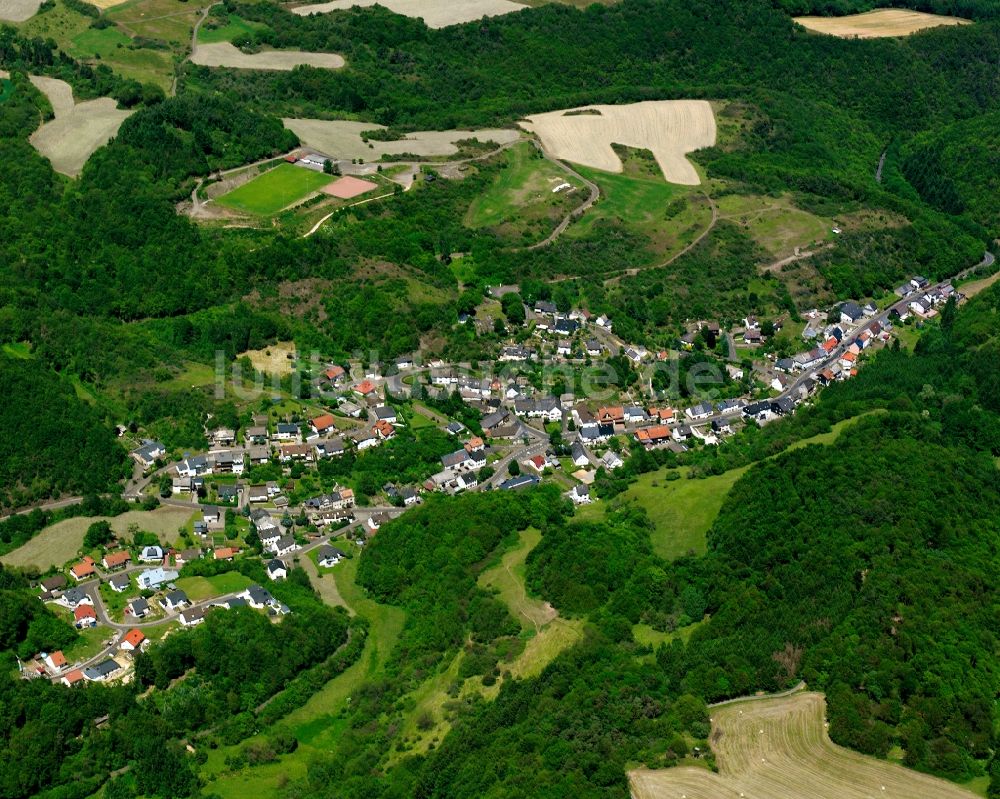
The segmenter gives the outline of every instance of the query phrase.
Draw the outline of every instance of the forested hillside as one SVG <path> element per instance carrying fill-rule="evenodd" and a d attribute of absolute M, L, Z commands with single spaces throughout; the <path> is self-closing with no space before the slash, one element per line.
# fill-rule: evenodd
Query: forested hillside
<path fill-rule="evenodd" d="M 76 396 L 73 386 L 34 361 L 6 357 L 0 353 L 0 393 L 3 397 L 3 456 L 0 460 L 0 509 L 18 507 L 41 498 L 62 494 L 96 493 L 107 490 L 126 473 L 127 454 L 115 439 L 114 433 L 95 409 Z"/>

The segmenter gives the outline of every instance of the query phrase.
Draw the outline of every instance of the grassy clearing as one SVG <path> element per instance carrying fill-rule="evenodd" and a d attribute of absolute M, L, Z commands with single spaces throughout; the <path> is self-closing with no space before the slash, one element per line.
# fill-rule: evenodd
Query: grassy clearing
<path fill-rule="evenodd" d="M 655 649 L 660 645 L 676 639 L 686 644 L 693 632 L 705 623 L 707 618 L 670 632 L 659 631 L 646 624 L 637 624 L 633 626 L 633 635 L 637 643 L 650 646 Z"/>
<path fill-rule="evenodd" d="M 208 21 L 201 26 L 198 33 L 198 42 L 203 43 L 233 42 L 245 37 L 249 37 L 258 31 L 267 29 L 266 25 L 246 20 L 234 15 L 229 15 L 226 24 L 210 28 Z"/>
<path fill-rule="evenodd" d="M 23 360 L 31 359 L 33 356 L 30 349 L 31 345 L 26 342 L 21 342 L 17 343 L 10 343 L 2 345 L 0 348 L 4 354 L 10 357 Z"/>
<path fill-rule="evenodd" d="M 249 359 L 254 368 L 259 372 L 268 374 L 287 375 L 294 371 L 296 348 L 293 341 L 279 342 L 260 350 L 248 350 L 236 356 L 237 360 L 245 357 Z"/>
<path fill-rule="evenodd" d="M 222 574 L 209 577 L 187 577 L 176 580 L 177 587 L 185 592 L 193 602 L 200 602 L 208 599 L 242 591 L 251 585 L 252 581 L 238 572 L 227 572 Z"/>
<path fill-rule="evenodd" d="M 700 555 L 706 551 L 706 534 L 717 516 L 730 489 L 752 466 L 747 466 L 703 479 L 686 479 L 687 468 L 676 469 L 681 479 L 668 480 L 666 469 L 642 475 L 617 501 L 625 503 L 636 502 L 644 508 L 654 525 L 651 541 L 655 552 L 668 561 L 692 553 Z M 857 421 L 861 416 L 839 422 L 832 426 L 831 430 L 794 443 L 786 451 L 791 451 L 813 444 L 825 445 L 833 443 L 845 427 Z M 603 511 L 600 504 L 581 507 L 577 512 L 578 517 L 593 520 L 601 518 Z"/>
<path fill-rule="evenodd" d="M 270 215 L 304 199 L 334 179 L 330 175 L 283 163 L 249 182 L 218 198 L 216 202 L 227 207 L 255 215 Z"/>
<path fill-rule="evenodd" d="M 505 553 L 499 564 L 481 574 L 478 581 L 481 587 L 496 590 L 500 597 L 508 606 L 524 630 L 537 633 L 557 616 L 557 612 L 550 604 L 539 599 L 527 596 L 525 586 L 525 563 L 528 553 L 541 541 L 541 532 L 535 528 L 529 528 L 519 533 L 517 546 Z"/>
<path fill-rule="evenodd" d="M 549 233 L 559 220 L 586 198 L 587 191 L 580 182 L 540 156 L 534 146 L 526 142 L 507 149 L 501 156 L 503 167 L 489 188 L 471 203 L 464 222 L 472 228 L 493 227 L 499 234 L 529 239 L 540 239 Z M 553 193 L 554 188 L 567 182 L 572 188 Z"/>
<path fill-rule="evenodd" d="M 173 541 L 177 538 L 178 528 L 186 522 L 191 514 L 189 510 L 167 507 L 161 507 L 151 512 L 131 511 L 116 517 L 77 517 L 58 522 L 46 528 L 24 545 L 0 558 L 5 565 L 22 567 L 33 565 L 44 571 L 51 567 L 59 567 L 76 557 L 82 547 L 84 535 L 91 524 L 102 519 L 108 521 L 118 535 L 127 534 L 131 525 L 135 525 L 141 530 L 155 533 L 163 541 Z"/>
<path fill-rule="evenodd" d="M 669 796 L 684 796 L 690 799 L 746 796 L 758 799 L 786 799 L 791 795 L 807 795 L 812 799 L 869 799 L 873 797 L 919 797 L 923 799 L 964 799 L 976 795 L 952 783 L 833 745 L 825 728 L 825 699 L 821 693 L 801 692 L 787 697 L 750 700 L 712 708 L 712 741 L 719 769 L 717 774 L 701 767 L 689 766 L 660 770 L 638 769 L 629 773 L 631 793 L 635 799 L 658 799 Z M 809 786 L 806 793 L 790 791 L 790 786 Z"/>
<path fill-rule="evenodd" d="M 807 249 L 833 239 L 833 220 L 818 217 L 795 207 L 787 195 L 776 197 L 756 195 L 725 195 L 716 200 L 720 218 L 727 219 L 741 227 L 777 260 L 794 254 L 795 248 Z"/>

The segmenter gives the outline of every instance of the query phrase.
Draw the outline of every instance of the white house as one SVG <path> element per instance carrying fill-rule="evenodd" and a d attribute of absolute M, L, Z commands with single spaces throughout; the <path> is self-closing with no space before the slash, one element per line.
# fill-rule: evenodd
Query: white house
<path fill-rule="evenodd" d="M 139 560 L 143 562 L 158 562 L 163 560 L 164 554 L 162 548 L 158 546 L 146 546 L 141 551 L 139 555 Z"/>
<path fill-rule="evenodd" d="M 144 571 L 135 579 L 140 589 L 155 590 L 162 585 L 177 579 L 179 576 L 179 572 L 172 570 L 166 570 L 162 568 L 157 568 Z"/>
<path fill-rule="evenodd" d="M 295 542 L 294 537 L 290 535 L 286 535 L 274 543 L 271 548 L 276 556 L 281 557 L 294 551 L 300 549 L 299 545 Z"/>
<path fill-rule="evenodd" d="M 343 551 L 335 547 L 329 545 L 325 545 L 319 549 L 317 556 L 317 562 L 319 566 L 326 568 L 330 568 L 338 564 L 346 555 Z"/>
<path fill-rule="evenodd" d="M 268 577 L 272 580 L 276 581 L 285 579 L 287 576 L 287 569 L 286 565 L 283 561 L 276 559 L 269 561 L 266 567 Z"/>

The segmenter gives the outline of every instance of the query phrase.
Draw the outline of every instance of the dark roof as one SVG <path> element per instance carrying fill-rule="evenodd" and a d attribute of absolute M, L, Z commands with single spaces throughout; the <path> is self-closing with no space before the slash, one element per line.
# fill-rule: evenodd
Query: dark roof
<path fill-rule="evenodd" d="M 165 599 L 171 604 L 175 605 L 181 603 L 189 603 L 189 600 L 184 590 L 176 589 L 166 594 Z"/>
<path fill-rule="evenodd" d="M 278 559 L 274 559 L 267 563 L 267 570 L 270 572 L 274 572 L 280 570 L 287 570 L 286 564 L 282 561 Z"/>
<path fill-rule="evenodd" d="M 513 477 L 501 483 L 499 487 L 506 490 L 518 489 L 538 484 L 540 481 L 537 476 L 529 475 L 520 475 L 522 476 Z"/>
<path fill-rule="evenodd" d="M 116 661 L 109 659 L 90 667 L 84 670 L 85 675 L 90 679 L 94 679 L 100 677 L 105 677 L 121 669 Z"/>
<path fill-rule="evenodd" d="M 40 583 L 45 590 L 52 591 L 64 587 L 67 582 L 65 575 L 58 574 L 44 579 Z"/>
<path fill-rule="evenodd" d="M 842 304 L 840 308 L 841 313 L 846 315 L 855 321 L 863 316 L 863 311 L 857 303 L 853 301 L 849 301 Z"/>

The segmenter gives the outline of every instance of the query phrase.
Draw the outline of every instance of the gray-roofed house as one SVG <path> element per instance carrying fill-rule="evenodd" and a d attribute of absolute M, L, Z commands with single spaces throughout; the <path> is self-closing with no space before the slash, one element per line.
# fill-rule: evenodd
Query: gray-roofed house
<path fill-rule="evenodd" d="M 254 584 L 247 588 L 243 594 L 251 608 L 262 609 L 273 602 L 273 598 L 267 590 L 258 585 Z"/>
<path fill-rule="evenodd" d="M 136 618 L 143 618 L 149 613 L 150 607 L 147 600 L 142 597 L 137 597 L 129 602 L 126 607 L 129 614 Z"/>
<path fill-rule="evenodd" d="M 98 682 L 107 680 L 121 668 L 117 662 L 111 659 L 109 659 L 90 667 L 84 669 L 84 677 L 88 680 Z"/>
<path fill-rule="evenodd" d="M 118 593 L 122 593 L 128 589 L 131 583 L 130 578 L 128 574 L 118 574 L 109 579 L 109 585 L 112 590 Z"/>
<path fill-rule="evenodd" d="M 317 553 L 317 562 L 319 566 L 326 568 L 333 567 L 346 557 L 346 553 L 338 548 L 328 545 L 324 545 Z"/>
<path fill-rule="evenodd" d="M 268 576 L 271 580 L 277 581 L 285 579 L 287 576 L 287 568 L 285 563 L 277 558 L 268 562 L 266 568 Z"/>
<path fill-rule="evenodd" d="M 166 610 L 173 611 L 178 609 L 183 606 L 192 604 L 184 591 L 179 589 L 176 589 L 167 593 L 163 600 L 163 604 Z"/>
<path fill-rule="evenodd" d="M 855 301 L 849 301 L 844 303 L 840 307 L 840 320 L 842 324 L 852 324 L 864 317 L 864 311 Z"/>

